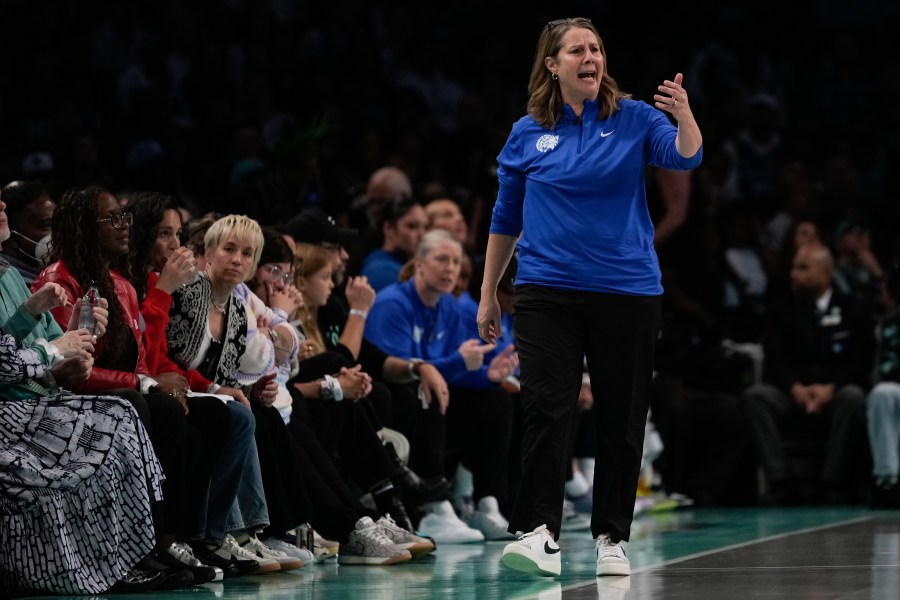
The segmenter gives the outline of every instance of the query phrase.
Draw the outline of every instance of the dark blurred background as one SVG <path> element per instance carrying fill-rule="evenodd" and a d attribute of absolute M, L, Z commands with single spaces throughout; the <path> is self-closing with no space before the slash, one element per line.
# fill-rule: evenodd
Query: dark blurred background
<path fill-rule="evenodd" d="M 709 212 L 726 202 L 750 208 L 763 223 L 777 213 L 798 186 L 807 186 L 829 223 L 837 225 L 849 208 L 864 212 L 875 225 L 896 224 L 900 73 L 897 30 L 900 4 L 883 1 L 719 2 L 557 2 L 550 8 L 529 8 L 526 3 L 308 1 L 298 0 L 208 0 L 178 1 L 0 0 L 0 134 L 0 174 L 4 182 L 17 178 L 42 178 L 55 196 L 70 186 L 99 181 L 118 193 L 147 188 L 175 193 L 194 214 L 213 209 L 275 221 L 316 203 L 341 219 L 375 167 L 393 163 L 408 170 L 418 196 L 452 196 L 468 212 L 490 208 L 494 185 L 493 165 L 513 121 L 522 116 L 537 33 L 546 21 L 563 16 L 588 16 L 598 26 L 608 51 L 608 70 L 624 89 L 650 103 L 657 84 L 681 70 L 705 138 L 706 158 L 694 190 L 717 185 L 712 206 L 695 202 Z M 748 182 L 735 181 L 733 143 L 748 132 L 763 148 Z M 877 231 L 878 248 L 889 253 L 890 235 Z"/>

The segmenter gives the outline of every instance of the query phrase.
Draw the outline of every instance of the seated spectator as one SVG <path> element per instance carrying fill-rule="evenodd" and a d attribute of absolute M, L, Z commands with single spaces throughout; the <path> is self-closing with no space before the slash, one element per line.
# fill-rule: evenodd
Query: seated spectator
<path fill-rule="evenodd" d="M 430 231 L 434 229 L 444 229 L 451 233 L 454 239 L 465 245 L 467 243 L 468 229 L 467 223 L 458 204 L 455 201 L 445 198 L 430 201 L 425 208 L 427 219 L 426 230 Z"/>
<path fill-rule="evenodd" d="M 111 265 L 128 254 L 132 215 L 122 212 L 117 198 L 101 187 L 71 188 L 62 195 L 53 218 L 52 241 L 55 262 L 42 271 L 33 285 L 34 291 L 51 281 L 64 289 L 67 302 L 52 309 L 52 314 L 61 327 L 73 323 L 73 306 L 92 283 L 109 305 L 109 328 L 94 349 L 94 366 L 86 382 L 73 386 L 72 390 L 81 393 L 116 392 L 122 388 L 137 391 L 138 412 L 144 421 L 165 474 L 164 497 L 157 521 L 157 544 L 154 559 L 163 566 L 173 565 L 172 556 L 181 554 L 175 544 L 191 540 L 197 534 L 212 472 L 219 461 L 231 432 L 232 418 L 221 400 L 209 397 L 187 397 L 188 381 L 179 373 L 150 373 L 140 327 L 141 317 L 134 287 Z M 208 581 L 217 576 L 215 571 L 202 566 L 191 570 L 197 578 Z M 176 556 L 177 568 L 184 570 L 184 563 Z"/>
<path fill-rule="evenodd" d="M 349 213 L 349 223 L 354 229 L 354 238 L 343 245 L 354 255 L 354 262 L 351 272 L 357 273 L 362 260 L 372 251 L 383 244 L 382 231 L 379 225 L 382 221 L 382 212 L 387 204 L 412 197 L 412 183 L 406 172 L 395 166 L 384 166 L 373 171 L 367 180 L 365 193 L 354 200 Z M 298 236 L 297 241 L 308 241 Z"/>
<path fill-rule="evenodd" d="M 64 289 L 51 282 L 31 295 L 19 272 L 0 259 L 0 322 L 4 322 L 0 338 L 0 511 L 5 515 L 0 530 L 0 560 L 11 588 L 77 594 L 153 589 L 167 577 L 164 573 L 144 571 L 135 567 L 155 546 L 151 507 L 162 498 L 162 471 L 150 445 L 146 431 L 133 408 L 121 398 L 112 396 L 79 396 L 63 391 L 87 380 L 93 367 L 94 338 L 73 319 L 65 334 L 47 311 L 65 302 Z M 108 314 L 105 304 L 94 309 L 98 338 L 105 334 Z M 0 200 L 0 244 L 6 241 L 10 234 L 4 214 L 5 204 Z M 64 451 L 47 445 L 52 441 L 63 441 Z M 90 441 L 79 434 L 91 430 L 97 435 Z M 80 312 L 80 298 L 73 307 Z"/>
<path fill-rule="evenodd" d="M 39 243 L 50 235 L 52 218 L 55 205 L 43 184 L 37 181 L 14 181 L 4 186 L 0 192 L 0 196 L 5 204 L 10 236 L 3 244 L 2 256 L 20 272 L 26 284 L 30 286 L 45 265 L 38 251 Z"/>
<path fill-rule="evenodd" d="M 281 233 L 289 245 L 296 250 L 300 239 L 307 245 L 313 245 L 325 251 L 329 258 L 334 286 L 324 305 L 318 306 L 314 312 L 318 332 L 321 336 L 320 342 L 325 350 L 340 352 L 360 365 L 373 378 L 373 389 L 385 385 L 418 382 L 418 387 L 404 386 L 394 387 L 387 393 L 370 393 L 368 397 L 378 413 L 378 420 L 390 431 L 396 431 L 393 406 L 410 406 L 414 413 L 421 404 L 418 393 L 430 404 L 434 398 L 440 398 L 447 391 L 447 384 L 438 370 L 426 362 L 413 363 L 407 359 L 389 355 L 363 337 L 365 324 L 375 293 L 364 277 L 354 278 L 344 281 L 347 263 L 350 258 L 344 247 L 355 235 L 355 231 L 341 228 L 325 215 L 323 220 L 321 212 L 305 211 L 288 226 L 289 232 Z M 385 445 L 395 463 L 391 481 L 404 491 L 404 504 L 412 510 L 411 518 L 419 520 L 415 510 L 418 505 L 446 497 L 451 485 L 442 475 L 423 479 L 407 466 L 397 453 L 393 443 Z M 309 339 L 309 352 L 317 351 L 315 343 Z M 399 399 L 393 396 L 399 391 L 408 397 Z"/>
<path fill-rule="evenodd" d="M 50 382 L 57 378 L 60 383 L 88 379 L 92 358 L 83 350 L 55 346 L 62 359 L 51 369 L 43 340 L 29 333 L 28 347 L 4 332 L 0 334 L 0 488 L 0 508 L 4 515 L 0 536 L 0 562 L 8 572 L 13 589 L 75 594 L 142 591 L 156 588 L 167 576 L 161 572 L 143 572 L 134 568 L 155 547 L 151 504 L 162 499 L 162 472 L 136 411 L 124 399 L 109 395 L 72 395 Z"/>
<path fill-rule="evenodd" d="M 771 265 L 769 269 L 769 285 L 767 289 L 767 303 L 771 304 L 779 302 L 790 294 L 790 274 L 796 250 L 801 246 L 808 243 L 826 244 L 818 223 L 810 217 L 798 217 L 784 236 L 776 254 L 771 261 Z"/>
<path fill-rule="evenodd" d="M 406 532 L 365 509 L 351 500 L 346 492 L 326 470 L 328 464 L 319 457 L 310 454 L 311 446 L 303 446 L 287 431 L 280 413 L 273 407 L 277 394 L 275 348 L 266 323 L 257 320 L 236 290 L 256 270 L 263 246 L 263 235 L 258 223 L 244 216 L 228 215 L 214 222 L 204 234 L 205 271 L 196 281 L 174 292 L 167 334 L 170 357 L 183 368 L 193 368 L 217 384 L 231 387 L 242 386 L 251 401 L 257 421 L 258 443 L 261 432 L 269 442 L 264 446 L 258 444 L 268 507 L 273 524 L 277 518 L 296 525 L 308 521 L 324 534 L 339 541 L 341 545 L 339 560 L 344 564 L 394 564 L 412 559 L 408 541 L 398 541 Z"/>
<path fill-rule="evenodd" d="M 466 524 L 459 519 L 448 501 L 433 503 L 419 525 L 420 530 L 440 541 L 477 541 L 482 538 L 501 539 L 509 537 L 508 522 L 497 508 L 507 492 L 506 478 L 509 449 L 511 406 L 509 395 L 498 384 L 511 374 L 516 364 L 512 346 L 485 365 L 483 356 L 495 348 L 470 337 L 470 327 L 463 325 L 452 291 L 456 284 L 462 258 L 462 246 L 446 230 L 436 230 L 426 234 L 416 253 L 414 278 L 388 287 L 377 296 L 366 324 L 366 338 L 391 354 L 413 361 L 427 360 L 439 370 L 450 385 L 450 394 L 414 412 L 411 420 L 400 429 L 411 441 L 410 465 L 423 476 L 444 475 L 445 455 L 459 455 L 463 465 L 473 473 L 475 510 Z"/>
<path fill-rule="evenodd" d="M 144 324 L 143 339 L 146 349 L 148 367 L 152 372 L 177 372 L 188 380 L 191 391 L 187 401 L 189 406 L 209 392 L 234 399 L 224 403 L 232 418 L 232 431 L 221 460 L 213 472 L 206 505 L 201 514 L 205 516 L 193 541 L 206 541 L 210 546 L 221 548 L 227 542 L 226 535 L 249 541 L 270 524 L 264 493 L 259 457 L 255 442 L 255 422 L 248 400 L 241 389 L 219 386 L 194 369 L 184 370 L 169 359 L 166 332 L 173 292 L 189 281 L 199 277 L 192 252 L 180 246 L 182 218 L 172 197 L 157 192 L 141 192 L 130 195 L 128 210 L 134 220 L 131 251 L 121 270 L 128 273 L 138 295 Z M 211 558 L 212 566 L 222 568 L 230 576 L 251 570 L 257 573 L 277 566 L 283 571 L 299 568 L 303 562 L 315 560 L 312 554 L 290 545 L 265 540 L 264 545 L 273 547 L 279 552 L 286 551 L 293 559 L 273 552 L 265 558 L 275 560 L 257 568 L 257 556 L 230 561 Z M 189 560 L 194 550 L 187 544 L 177 544 L 182 556 Z"/>
<path fill-rule="evenodd" d="M 885 296 L 884 277 L 884 269 L 872 246 L 870 227 L 864 218 L 850 217 L 838 224 L 835 233 L 835 285 L 842 293 L 855 296 L 859 300 L 867 305 L 870 310 L 879 315 L 883 314 L 889 304 Z"/>
<path fill-rule="evenodd" d="M 829 249 L 819 244 L 806 244 L 796 251 L 790 276 L 793 294 L 770 313 L 763 341 L 764 345 L 763 383 L 751 387 L 743 393 L 743 403 L 749 417 L 753 442 L 767 481 L 767 493 L 762 500 L 774 504 L 789 503 L 798 501 L 796 474 L 791 472 L 782 441 L 782 427 L 788 424 L 813 426 L 823 428 L 823 439 L 818 441 L 824 451 L 824 460 L 818 478 L 824 489 L 816 493 L 829 502 L 841 502 L 854 499 L 852 476 L 860 471 L 860 457 L 865 455 L 865 390 L 868 384 L 872 358 L 872 324 L 867 312 L 855 299 L 832 287 L 834 263 Z"/>
<path fill-rule="evenodd" d="M 380 397 L 379 404 L 390 403 L 388 387 L 375 383 L 356 361 L 363 332 L 363 314 L 367 312 L 376 295 L 363 276 L 349 279 L 346 292 L 354 301 L 354 317 L 359 317 L 359 324 L 348 324 L 335 350 L 326 350 L 316 317 L 318 308 L 326 304 L 334 284 L 331 278 L 332 264 L 329 252 L 319 246 L 298 243 L 296 282 L 303 295 L 303 302 L 296 312 L 295 324 L 305 337 L 311 351 L 298 365 L 298 373 L 291 382 L 304 396 L 298 399 L 304 412 L 301 420 L 292 420 L 291 427 L 303 422 L 311 424 L 327 449 L 339 457 L 351 477 L 361 488 L 370 492 L 377 508 L 381 513 L 390 513 L 400 526 L 413 533 L 414 528 L 405 505 L 393 480 L 413 494 L 420 491 L 423 485 L 415 486 L 421 480 L 407 468 L 400 468 L 393 445 L 388 446 L 390 438 L 403 435 L 396 431 L 388 435 L 380 421 L 373 403 L 373 397 Z M 338 395 L 344 395 L 345 385 L 354 402 L 333 402 Z M 353 392 L 360 382 L 365 382 L 368 393 L 358 397 Z M 327 387 L 334 384 L 333 398 L 329 398 Z M 422 500 L 435 500 L 434 496 Z"/>
<path fill-rule="evenodd" d="M 900 508 L 900 424 L 900 269 L 895 268 L 888 278 L 886 284 L 891 297 L 897 303 L 894 309 L 880 320 L 877 330 L 877 344 L 875 360 L 875 374 L 876 384 L 866 399 L 868 432 L 873 464 L 874 487 L 870 503 L 873 508 Z"/>
<path fill-rule="evenodd" d="M 360 274 L 368 278 L 369 283 L 376 292 L 387 286 L 398 281 L 398 274 L 405 263 L 412 257 L 425 232 L 426 218 L 425 211 L 419 203 L 408 198 L 386 204 L 381 213 L 383 237 L 384 241 L 381 247 L 370 252 L 364 260 Z"/>

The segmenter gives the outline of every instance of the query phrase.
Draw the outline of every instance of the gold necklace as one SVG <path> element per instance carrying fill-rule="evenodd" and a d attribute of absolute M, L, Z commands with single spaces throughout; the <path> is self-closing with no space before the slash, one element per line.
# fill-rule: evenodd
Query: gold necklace
<path fill-rule="evenodd" d="M 226 307 L 227 303 L 227 299 L 221 303 L 217 303 L 214 299 L 211 299 L 212 304 L 215 309 L 224 314 L 225 312 Z"/>

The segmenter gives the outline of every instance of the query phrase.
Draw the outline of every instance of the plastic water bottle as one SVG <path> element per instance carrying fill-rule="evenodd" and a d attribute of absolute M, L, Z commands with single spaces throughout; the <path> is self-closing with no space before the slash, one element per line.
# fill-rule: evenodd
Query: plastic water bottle
<path fill-rule="evenodd" d="M 100 305 L 101 296 L 96 286 L 91 285 L 86 291 L 82 298 L 82 302 L 78 325 L 79 329 L 87 329 L 93 336 L 95 333 L 96 322 L 93 312 L 93 308 Z"/>

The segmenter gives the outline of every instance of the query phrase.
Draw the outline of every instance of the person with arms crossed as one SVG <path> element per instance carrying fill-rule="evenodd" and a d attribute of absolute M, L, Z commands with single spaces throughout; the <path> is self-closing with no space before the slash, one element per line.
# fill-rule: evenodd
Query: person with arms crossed
<path fill-rule="evenodd" d="M 518 271 L 514 308 L 515 338 L 520 360 L 523 410 L 523 475 L 508 529 L 527 533 L 504 548 L 503 560 L 509 567 L 542 575 L 559 575 L 561 566 L 558 538 L 563 505 L 568 439 L 574 433 L 583 362 L 586 356 L 596 403 L 598 459 L 594 477 L 592 533 L 597 540 L 597 575 L 630 575 L 630 565 L 622 543 L 629 540 L 652 380 L 654 349 L 660 322 L 661 277 L 653 242 L 654 231 L 647 206 L 644 171 L 647 164 L 680 171 L 697 167 L 702 159 L 702 135 L 692 113 L 680 73 L 660 85 L 654 99 L 657 110 L 623 92 L 608 73 L 605 50 L 596 27 L 585 17 L 551 21 L 541 30 L 529 85 L 528 115 L 517 121 L 498 159 L 499 190 L 492 217 L 477 324 L 480 337 L 493 343 L 502 333 L 497 284 L 518 244 Z"/>

